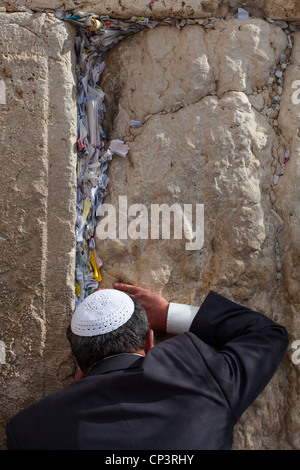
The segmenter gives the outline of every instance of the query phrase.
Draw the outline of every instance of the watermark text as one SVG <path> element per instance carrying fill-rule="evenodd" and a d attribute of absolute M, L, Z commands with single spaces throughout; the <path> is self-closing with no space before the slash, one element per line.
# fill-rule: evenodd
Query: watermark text
<path fill-rule="evenodd" d="M 5 341 L 0 341 L 0 364 L 6 364 L 6 346 L 4 342 Z"/>
<path fill-rule="evenodd" d="M 204 244 L 204 204 L 182 204 L 176 203 L 169 205 L 165 203 L 161 204 L 151 204 L 150 209 L 144 204 L 137 203 L 128 206 L 127 196 L 119 196 L 118 204 L 118 208 L 111 204 L 106 203 L 102 204 L 101 209 L 96 215 L 101 217 L 97 227 L 97 237 L 102 240 L 107 239 L 131 239 L 135 240 L 140 239 L 170 239 L 179 240 L 184 238 L 186 240 L 185 247 L 186 250 L 200 250 Z"/>
<path fill-rule="evenodd" d="M 0 80 L 0 104 L 6 104 L 6 88 L 5 84 L 3 80 Z"/>

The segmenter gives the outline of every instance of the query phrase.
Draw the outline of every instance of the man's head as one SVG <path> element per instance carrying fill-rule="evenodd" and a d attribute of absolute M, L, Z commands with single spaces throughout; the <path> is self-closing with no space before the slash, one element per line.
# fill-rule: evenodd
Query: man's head
<path fill-rule="evenodd" d="M 145 354 L 153 345 L 153 333 L 150 327 L 145 310 L 138 300 L 132 298 L 127 294 L 114 289 L 102 289 L 90 295 L 78 306 L 73 315 L 72 320 L 67 332 L 67 337 L 70 343 L 72 352 L 81 370 L 87 373 L 96 363 L 109 356 L 124 353 L 136 353 Z"/>

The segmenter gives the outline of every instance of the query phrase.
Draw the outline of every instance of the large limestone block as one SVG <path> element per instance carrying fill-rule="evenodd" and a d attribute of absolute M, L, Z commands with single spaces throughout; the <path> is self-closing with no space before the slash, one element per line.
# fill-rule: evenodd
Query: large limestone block
<path fill-rule="evenodd" d="M 159 28 L 141 33 L 117 46 L 108 56 L 102 84 L 107 96 L 107 127 L 110 137 L 124 139 L 130 146 L 129 158 L 114 157 L 110 165 L 110 195 L 105 200 L 123 220 L 125 212 L 129 234 L 115 239 L 102 239 L 104 226 L 100 223 L 97 229 L 97 249 L 103 261 L 103 288 L 119 280 L 155 289 L 172 301 L 199 305 L 211 289 L 262 312 L 286 326 L 290 332 L 296 331 L 297 297 L 295 286 L 299 286 L 299 279 L 291 266 L 298 263 L 296 207 L 293 197 L 298 197 L 295 182 L 289 190 L 289 176 L 297 165 L 290 167 L 275 188 L 272 184 L 274 175 L 281 167 L 287 148 L 294 152 L 293 128 L 285 136 L 281 134 L 290 124 L 284 96 L 289 93 L 289 84 L 283 96 L 282 119 L 273 127 L 274 120 L 266 116 L 266 109 L 272 103 L 273 91 L 266 83 L 287 46 L 286 36 L 279 28 L 260 20 L 245 22 L 231 21 L 218 23 L 215 30 L 204 31 L 201 27 L 186 27 L 181 30 Z M 234 449 L 299 449 L 299 414 L 297 407 L 298 367 L 292 363 L 289 352 L 269 386 L 244 415 L 235 430 Z M 175 240 L 172 233 L 175 220 L 171 224 L 171 239 L 151 238 L 154 204 L 204 205 L 204 243 L 201 249 L 187 250 L 187 236 Z M 289 229 L 278 232 L 279 220 L 292 221 Z M 150 230 L 143 239 L 132 236 L 143 226 Z M 130 119 L 142 120 L 145 124 L 140 128 L 129 127 Z M 278 243 L 282 258 L 282 278 L 278 277 Z M 297 172 L 292 180 L 297 181 Z"/>
<path fill-rule="evenodd" d="M 207 97 L 174 113 L 160 114 L 151 117 L 144 126 L 143 130 L 130 144 L 130 161 L 118 159 L 111 166 L 111 180 L 110 199 L 105 200 L 118 208 L 120 195 L 128 195 L 128 206 L 134 203 L 144 203 L 151 218 L 151 204 L 205 204 L 205 245 L 200 252 L 185 249 L 186 240 L 146 240 L 136 241 L 130 240 L 106 241 L 99 245 L 108 272 L 115 277 L 125 276 L 132 282 L 138 282 L 166 292 L 183 302 L 187 294 L 192 303 L 199 302 L 201 294 L 221 284 L 225 289 L 234 285 L 238 296 L 244 300 L 256 297 L 258 302 L 264 287 L 268 290 L 272 285 L 274 274 L 271 261 L 273 248 L 272 237 L 277 227 L 270 213 L 271 204 L 267 192 L 272 180 L 271 163 L 272 147 L 280 148 L 275 133 L 270 131 L 267 120 L 258 113 L 253 111 L 246 95 L 240 92 L 230 92 L 220 99 L 215 96 Z M 258 258 L 261 262 L 257 272 L 253 271 Z M 188 289 L 178 289 L 184 279 Z M 161 275 L 162 265 L 168 267 L 163 276 Z"/>
<path fill-rule="evenodd" d="M 162 26 L 149 31 L 144 31 L 135 37 L 133 41 L 127 41 L 114 49 L 113 53 L 107 59 L 108 69 L 103 84 L 107 97 L 108 121 L 116 123 L 116 127 L 122 126 L 129 133 L 129 119 L 145 120 L 146 116 L 165 111 L 168 112 L 195 102 L 214 91 L 220 97 L 227 91 L 242 91 L 248 93 L 261 88 L 266 82 L 270 72 L 279 60 L 281 51 L 285 49 L 287 42 L 286 36 L 280 28 L 269 24 L 259 19 L 244 22 L 239 20 L 217 21 L 213 30 L 206 30 L 199 25 L 187 26 L 180 31 L 173 27 Z M 122 99 L 115 107 L 116 97 L 122 92 Z"/>
<path fill-rule="evenodd" d="M 286 71 L 278 123 L 289 146 L 290 152 L 290 158 L 284 175 L 286 179 L 285 184 L 279 184 L 276 188 L 276 206 L 284 221 L 285 228 L 281 235 L 280 246 L 282 254 L 282 263 L 284 274 L 284 283 L 289 299 L 289 308 L 293 317 L 292 326 L 290 330 L 291 342 L 300 340 L 300 291 L 299 287 L 300 271 L 300 193 L 299 189 L 300 171 L 300 163 L 299 159 L 300 147 L 299 129 L 300 115 L 300 62 L 299 58 L 300 38 L 300 32 L 294 34 L 294 45 L 289 66 Z M 290 405 L 287 417 L 289 421 L 289 437 L 296 449 L 300 447 L 299 388 L 300 372 L 297 364 L 292 371 L 290 379 Z"/>
<path fill-rule="evenodd" d="M 299 159 L 300 145 L 300 141 L 298 133 L 300 118 L 300 102 L 299 98 L 300 82 L 299 78 L 300 74 L 300 63 L 289 65 L 285 74 L 284 90 L 281 101 L 281 110 L 278 118 L 278 122 L 284 136 L 289 144 L 290 154 L 290 159 L 285 171 L 285 177 L 289 184 L 279 184 L 276 188 L 276 204 L 281 214 L 286 226 L 286 230 L 282 235 L 284 239 L 282 248 L 285 253 L 283 264 L 286 274 L 285 278 L 286 286 L 290 296 L 294 303 L 300 306 L 299 278 L 300 272 L 300 215 L 299 206 L 300 198 L 299 189 L 300 167 Z"/>
<path fill-rule="evenodd" d="M 286 274 L 285 278 L 287 290 L 294 306 L 299 314 L 300 300 L 299 287 L 300 263 L 299 251 L 300 249 L 300 222 L 299 201 L 300 197 L 299 190 L 300 165 L 299 161 L 300 143 L 299 133 L 298 133 L 300 118 L 300 62 L 299 58 L 300 40 L 300 32 L 294 33 L 294 45 L 289 65 L 286 70 L 280 111 L 278 119 L 278 123 L 290 150 L 290 158 L 289 163 L 286 167 L 285 176 L 288 184 L 281 184 L 276 187 L 276 204 L 286 225 L 286 229 L 283 234 L 282 249 L 285 253 L 283 264 Z M 299 325 L 297 329 L 298 337 L 299 335 Z"/>
<path fill-rule="evenodd" d="M 280 0 L 266 0 L 265 5 L 265 11 L 268 16 L 274 19 L 284 19 L 288 21 L 299 20 L 300 18 L 300 5 L 298 0 L 290 0 L 286 1 Z"/>
<path fill-rule="evenodd" d="M 107 15 L 117 18 L 130 18 L 133 16 L 140 16 L 158 18 L 165 18 L 169 17 L 178 18 L 207 18 L 216 16 L 225 18 L 228 13 L 236 15 L 238 7 L 241 7 L 249 12 L 250 16 L 261 18 L 269 17 L 275 20 L 283 20 L 292 21 L 300 19 L 300 6 L 298 0 L 225 0 L 190 0 L 186 2 L 179 0 L 121 0 L 104 0 L 100 1 L 92 0 L 86 0 L 82 2 L 78 2 L 75 0 L 69 0 L 65 2 L 61 0 L 26 0 L 26 7 L 31 9 L 35 12 L 56 11 L 66 11 L 70 12 L 85 11 L 101 15 Z M 18 11 L 24 6 L 14 0 L 1 1 L 0 4 L 7 7 L 8 11 Z"/>
<path fill-rule="evenodd" d="M 70 0 L 66 2 L 55 0 L 46 1 L 42 0 L 28 0 L 25 5 L 34 11 L 57 10 L 89 11 L 101 15 L 110 15 L 111 17 L 126 18 L 130 18 L 133 16 L 158 17 L 162 18 L 171 17 L 195 17 L 200 18 L 218 15 L 219 14 L 226 14 L 227 8 L 223 6 L 223 0 L 190 0 L 186 3 L 179 0 L 156 1 L 134 0 L 101 0 L 101 2 L 94 0 L 87 0 L 79 3 L 76 1 Z M 13 10 L 17 8 L 15 0 L 7 0 L 6 4 Z"/>
<path fill-rule="evenodd" d="M 1 286 L 0 339 L 5 345 L 6 364 L 1 364 L 0 385 L 1 392 L 0 410 L 1 442 L 5 439 L 4 428 L 6 419 L 27 405 L 63 385 L 70 370 L 68 363 L 69 350 L 64 332 L 74 304 L 75 213 L 74 204 L 76 189 L 76 154 L 74 150 L 77 125 L 73 51 L 74 37 L 68 26 L 44 14 L 13 13 L 0 15 L 1 43 L 0 79 L 5 85 L 6 95 L 5 104 L 0 104 L 1 205 L 0 244 L 0 282 Z"/>

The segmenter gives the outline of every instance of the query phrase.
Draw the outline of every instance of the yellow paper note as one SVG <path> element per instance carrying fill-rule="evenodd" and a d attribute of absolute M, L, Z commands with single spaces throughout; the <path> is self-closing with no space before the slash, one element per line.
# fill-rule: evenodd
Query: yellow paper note
<path fill-rule="evenodd" d="M 100 269 L 98 269 L 97 265 L 93 252 L 91 254 L 91 263 L 94 270 L 94 278 L 96 281 L 100 282 L 102 281 L 101 272 L 100 274 Z"/>
<path fill-rule="evenodd" d="M 94 248 L 92 249 L 94 257 L 98 270 L 100 269 L 100 268 L 103 264 L 100 258 L 96 249 L 97 248 Z"/>
<path fill-rule="evenodd" d="M 84 224 L 86 220 L 90 210 L 91 205 L 91 201 L 87 200 L 84 200 L 83 205 L 83 210 L 82 214 L 83 218 L 83 222 Z"/>
<path fill-rule="evenodd" d="M 77 297 L 80 298 L 81 296 L 81 289 L 79 284 L 76 284 L 75 287 L 75 292 Z"/>

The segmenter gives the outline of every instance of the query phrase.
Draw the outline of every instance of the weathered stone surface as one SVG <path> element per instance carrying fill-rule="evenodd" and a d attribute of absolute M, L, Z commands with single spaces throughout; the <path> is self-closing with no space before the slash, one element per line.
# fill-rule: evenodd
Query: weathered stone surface
<path fill-rule="evenodd" d="M 238 0 L 228 0 L 228 7 L 230 11 L 235 10 L 240 7 L 247 10 L 251 16 L 256 17 L 267 17 L 271 18 L 275 20 L 284 20 L 291 21 L 296 20 L 300 18 L 300 6 L 298 0 L 287 0 L 289 1 L 281 0 L 246 0 L 242 2 Z"/>
<path fill-rule="evenodd" d="M 299 340 L 300 336 L 300 292 L 299 288 L 300 270 L 300 203 L 299 181 L 300 177 L 300 163 L 299 159 L 300 145 L 299 133 L 300 111 L 300 62 L 299 58 L 300 32 L 294 34 L 294 44 L 290 64 L 286 70 L 280 111 L 278 119 L 278 123 L 290 149 L 290 160 L 285 173 L 285 184 L 278 184 L 275 190 L 277 211 L 282 215 L 286 227 L 281 236 L 282 265 L 284 274 L 283 280 L 285 289 L 288 295 L 287 309 L 291 314 L 293 319 L 290 331 L 291 341 Z M 287 414 L 287 419 L 289 423 L 288 434 L 290 443 L 296 448 L 300 449 L 299 391 L 300 375 L 299 366 L 295 365 L 292 370 L 290 375 L 289 406 Z"/>
<path fill-rule="evenodd" d="M 266 14 L 271 18 L 276 19 L 284 19 L 288 21 L 299 20 L 300 16 L 300 3 L 296 0 L 287 1 L 277 0 L 266 0 L 264 9 Z"/>
<path fill-rule="evenodd" d="M 254 74 L 245 75 L 241 68 L 233 87 L 231 77 L 243 53 L 238 46 L 235 57 L 230 53 L 222 36 L 239 31 L 240 23 L 234 20 L 223 24 L 219 31 L 205 31 L 201 28 L 186 27 L 180 32 L 174 28 L 160 28 L 140 34 L 134 41 L 127 41 L 113 51 L 107 61 L 107 68 L 103 84 L 104 89 L 107 93 L 108 110 L 112 109 L 111 102 L 118 100 L 118 113 L 114 120 L 115 126 L 111 137 L 117 137 L 120 133 L 130 144 L 131 152 L 130 163 L 121 159 L 113 163 L 111 198 L 122 189 L 139 202 L 172 202 L 172 198 L 184 202 L 203 202 L 210 192 L 211 185 L 215 185 L 220 199 L 226 207 L 228 203 L 224 188 L 210 180 L 211 166 L 225 169 L 229 165 L 224 155 L 231 154 L 234 159 L 235 140 L 240 151 L 245 143 L 245 134 L 257 136 L 256 148 L 257 158 L 263 158 L 260 149 L 267 145 L 269 130 L 268 120 L 257 113 L 252 123 L 249 119 L 253 112 L 247 96 L 242 92 L 256 87 L 257 80 L 265 81 L 286 45 L 286 38 L 280 29 L 257 20 L 246 27 L 256 33 L 259 26 L 269 32 L 268 41 L 261 42 L 261 48 L 253 49 L 253 55 L 258 54 L 264 58 L 262 77 Z M 269 171 L 254 178 L 255 169 L 259 160 L 253 159 L 253 168 L 245 170 L 242 157 L 241 163 L 236 162 L 236 177 L 229 170 L 227 178 L 214 178 L 227 181 L 230 198 L 241 198 L 232 189 L 235 185 L 240 186 L 239 171 L 246 173 L 242 179 L 247 197 L 253 197 L 253 207 L 260 204 L 260 184 L 264 183 L 266 192 L 272 180 L 271 161 Z M 245 236 L 255 251 L 265 239 L 264 225 L 257 224 L 261 217 L 253 217 L 251 236 Z M 130 119 L 144 120 L 150 117 L 143 128 L 135 129 L 129 127 Z M 207 217 L 213 221 L 216 217 L 217 206 L 207 210 Z M 239 132 L 243 117 L 247 124 L 240 136 Z M 237 234 L 237 248 L 246 241 Z M 248 63 L 256 62 L 248 48 Z M 200 99 L 215 91 L 221 81 L 216 95 Z M 212 232 L 214 239 L 224 236 L 221 229 L 219 235 Z M 214 165 L 209 160 L 209 154 L 218 160 Z M 270 158 L 272 144 L 266 151 L 266 158 Z M 189 195 L 192 180 L 195 188 Z M 215 203 L 216 198 L 213 192 L 210 199 Z M 160 264 L 155 259 L 154 263 L 160 271 Z M 128 260 L 124 266 L 116 267 L 121 273 Z M 224 228 L 228 219 L 227 213 L 224 220 Z M 130 269 L 135 273 L 136 265 Z M 228 95 L 233 88 L 237 91 Z M 273 131 L 272 140 L 277 137 Z M 207 190 L 200 189 L 207 184 Z M 228 124 L 230 131 L 224 130 Z M 189 41 L 193 34 L 194 42 Z M 206 43 L 212 47 L 206 49 Z M 252 142 L 248 148 L 254 148 Z M 269 46 L 272 41 L 274 49 Z M 176 112 L 179 107 L 185 108 Z M 251 178 L 257 179 L 256 184 Z"/>
<path fill-rule="evenodd" d="M 83 2 L 78 2 L 74 0 L 63 1 L 59 0 L 52 0 L 48 1 L 40 0 L 29 0 L 23 3 L 35 12 L 52 11 L 86 11 L 101 15 L 109 15 L 113 17 L 124 18 L 130 18 L 133 16 L 141 16 L 159 18 L 173 17 L 180 18 L 205 18 L 216 16 L 225 18 L 227 14 L 236 14 L 238 8 L 241 7 L 247 10 L 252 17 L 258 17 L 262 18 L 269 17 L 275 20 L 284 20 L 291 21 L 300 19 L 300 6 L 298 0 L 246 0 L 242 1 L 238 0 L 192 0 L 185 2 L 178 0 L 157 0 L 153 1 L 139 0 L 131 1 L 133 0 L 103 0 L 100 2 L 93 0 L 86 0 Z M 6 6 L 9 11 L 17 11 L 20 4 L 13 0 L 0 1 L 0 5 Z"/>
<path fill-rule="evenodd" d="M 6 419 L 30 403 L 63 385 L 70 371 L 68 364 L 69 351 L 65 337 L 65 329 L 73 308 L 74 297 L 75 215 L 74 202 L 76 191 L 76 155 L 73 144 L 76 140 L 77 118 L 73 60 L 73 50 L 74 38 L 68 26 L 43 14 L 14 13 L 0 15 L 1 32 L 0 43 L 0 79 L 5 83 L 6 103 L 0 105 L 1 204 L 0 215 L 1 219 L 0 290 L 1 307 L 0 318 L 0 339 L 5 344 L 6 364 L 0 365 L 0 412 L 1 442 L 5 439 L 4 428 Z"/>
<path fill-rule="evenodd" d="M 119 215 L 119 196 L 127 196 L 127 205 L 143 204 L 142 211 L 128 217 L 127 225 L 148 223 L 149 231 L 152 223 L 151 204 L 205 204 L 205 235 L 202 250 L 186 251 L 186 239 L 178 240 L 151 239 L 151 233 L 144 239 L 97 240 L 97 248 L 104 263 L 103 286 L 110 286 L 112 281 L 119 280 L 152 288 L 174 301 L 199 305 L 208 291 L 213 289 L 241 303 L 261 311 L 285 325 L 295 338 L 299 337 L 299 326 L 295 318 L 299 313 L 298 289 L 299 283 L 299 216 L 297 206 L 299 195 L 296 185 L 298 168 L 295 129 L 298 118 L 298 107 L 292 118 L 293 127 L 286 133 L 291 123 L 288 115 L 290 92 L 290 64 L 282 97 L 282 109 L 279 116 L 272 99 L 280 90 L 280 82 L 267 85 L 269 74 L 273 77 L 283 52 L 288 59 L 287 38 L 280 28 L 260 20 L 252 20 L 246 23 L 232 20 L 216 23 L 215 29 L 208 30 L 187 26 L 180 31 L 162 27 L 141 33 L 133 39 L 124 41 L 109 54 L 102 84 L 107 96 L 108 130 L 112 138 L 123 138 L 130 146 L 129 158 L 114 157 L 110 167 L 110 195 L 105 202 L 113 204 Z M 234 449 L 299 449 L 299 430 L 297 404 L 298 368 L 290 360 L 290 350 L 272 382 L 242 418 L 235 431 Z M 280 170 L 287 148 L 291 153 L 291 164 L 276 186 L 272 186 L 273 178 Z M 277 279 L 278 266 L 275 251 L 276 241 L 279 245 L 282 264 L 281 279 Z M 142 120 L 145 124 L 138 129 L 128 126 L 131 119 Z M 278 227 L 282 218 L 288 227 L 278 234 Z M 273 106 L 273 114 L 269 117 L 265 112 Z"/>
<path fill-rule="evenodd" d="M 188 2 L 183 2 L 180 0 L 156 1 L 156 2 L 140 0 L 124 0 L 121 2 L 117 0 L 104 0 L 100 2 L 94 1 L 77 2 L 72 0 L 65 2 L 58 0 L 43 1 L 37 0 L 31 0 L 26 2 L 27 7 L 35 11 L 45 11 L 45 9 L 56 10 L 90 11 L 102 15 L 109 15 L 113 17 L 125 18 L 129 18 L 133 16 L 142 16 L 165 17 L 169 16 L 176 17 L 207 17 L 216 15 L 224 12 L 223 4 L 223 0 L 192 0 Z M 7 0 L 6 4 L 12 9 L 16 8 L 16 2 L 13 0 Z"/>
<path fill-rule="evenodd" d="M 133 40 L 120 45 L 120 56 L 115 50 L 110 60 L 117 62 L 113 73 L 107 74 L 103 85 L 107 91 L 108 113 L 115 113 L 114 103 L 122 83 L 122 102 L 118 103 L 117 128 L 120 121 L 126 128 L 126 136 L 130 119 L 144 120 L 147 115 L 165 111 L 168 112 L 197 101 L 212 92 L 216 92 L 220 98 L 227 91 L 242 91 L 248 93 L 261 88 L 266 82 L 271 71 L 280 58 L 280 53 L 286 46 L 286 36 L 279 28 L 258 19 L 248 22 L 233 19 L 228 21 L 219 21 L 215 23 L 215 29 L 206 30 L 198 25 L 184 27 L 181 31 L 173 27 L 162 26 L 138 35 Z M 108 114 L 110 122 L 114 122 L 114 115 Z"/>

